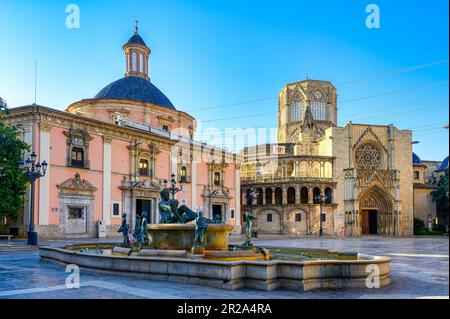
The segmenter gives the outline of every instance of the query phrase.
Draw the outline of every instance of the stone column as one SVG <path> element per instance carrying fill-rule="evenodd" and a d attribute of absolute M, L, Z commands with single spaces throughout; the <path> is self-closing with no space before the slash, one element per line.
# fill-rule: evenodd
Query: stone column
<path fill-rule="evenodd" d="M 29 209 L 30 209 L 29 205 L 31 197 L 30 186 L 31 185 L 27 184 L 26 189 L 24 208 L 23 225 L 26 227 L 30 226 L 29 225 Z M 33 125 L 32 123 L 28 123 L 23 125 L 23 139 L 22 139 L 25 143 L 29 145 L 33 145 Z M 23 160 L 24 161 L 30 157 L 31 152 L 25 150 Z M 27 230 L 27 228 L 25 228 L 25 233 Z"/>
<path fill-rule="evenodd" d="M 298 185 L 296 185 L 295 188 L 296 193 L 295 198 L 295 203 L 297 204 L 301 204 L 301 187 Z"/>
<path fill-rule="evenodd" d="M 287 204 L 287 190 L 286 185 L 283 185 L 282 188 L 282 204 L 285 205 Z"/>
<path fill-rule="evenodd" d="M 39 207 L 38 211 L 39 215 L 39 218 L 35 220 L 35 223 L 39 225 L 49 225 L 49 213 L 50 191 L 50 179 L 51 169 L 50 146 L 51 146 L 50 135 L 51 125 L 42 123 L 39 124 L 40 140 L 39 161 L 41 162 L 45 160 L 47 162 L 48 166 L 45 176 L 39 178 Z"/>
<path fill-rule="evenodd" d="M 112 141 L 111 137 L 103 136 L 103 196 L 103 220 L 106 225 L 110 225 L 111 207 L 111 154 L 112 150 L 111 141 Z"/>
<path fill-rule="evenodd" d="M 311 187 L 308 187 L 308 202 L 309 204 L 313 204 L 314 203 L 313 198 L 313 189 L 315 188 Z"/>
<path fill-rule="evenodd" d="M 275 189 L 277 188 L 273 187 L 272 188 L 272 205 L 276 204 L 275 203 L 275 197 L 276 199 L 275 194 Z"/>
<path fill-rule="evenodd" d="M 191 164 L 191 206 L 194 211 L 197 210 L 197 169 L 196 165 L 198 164 L 194 160 Z M 236 188 L 236 208 L 239 202 L 240 205 L 240 188 Z"/>
<path fill-rule="evenodd" d="M 267 189 L 263 188 L 262 189 L 262 198 L 263 196 L 262 201 L 263 205 L 266 205 L 266 194 L 265 190 Z"/>

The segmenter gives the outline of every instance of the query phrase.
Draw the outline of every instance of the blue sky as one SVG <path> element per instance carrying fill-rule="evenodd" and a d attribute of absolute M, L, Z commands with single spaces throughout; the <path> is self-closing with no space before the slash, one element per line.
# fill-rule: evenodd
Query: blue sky
<path fill-rule="evenodd" d="M 34 60 L 38 59 L 38 104 L 62 110 L 74 101 L 92 97 L 109 83 L 124 75 L 124 59 L 121 47 L 132 34 L 134 18 L 140 20 L 140 33 L 152 50 L 150 69 L 152 80 L 171 100 L 178 109 L 188 112 L 202 122 L 202 126 L 223 129 L 231 127 L 277 127 L 277 93 L 287 83 L 304 79 L 306 69 L 310 78 L 334 82 L 338 92 L 338 120 L 340 126 L 349 121 L 376 124 L 393 124 L 401 129 L 414 129 L 413 139 L 421 142 L 413 150 L 423 159 L 441 160 L 449 154 L 448 131 L 441 127 L 448 122 L 448 75 L 449 36 L 448 2 L 443 0 L 413 1 L 340 1 L 328 0 L 306 1 L 201 0 L 191 1 L 42 1 L 0 0 L 0 95 L 12 107 L 34 102 Z M 376 29 L 365 28 L 366 6 L 375 2 L 380 8 L 381 27 Z M 65 8 L 72 2 L 80 7 L 80 29 L 67 29 Z M 235 104 L 253 100 L 260 100 L 252 103 Z M 218 108 L 203 108 L 234 104 Z"/>

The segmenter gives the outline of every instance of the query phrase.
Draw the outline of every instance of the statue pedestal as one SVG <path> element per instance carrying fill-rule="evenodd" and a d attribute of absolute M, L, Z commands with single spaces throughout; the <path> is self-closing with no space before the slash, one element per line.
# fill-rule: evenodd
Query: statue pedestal
<path fill-rule="evenodd" d="M 193 248 L 195 236 L 195 224 L 152 224 L 148 226 L 149 246 L 153 249 L 181 249 L 189 251 Z M 208 228 L 206 230 L 204 238 L 204 250 L 228 250 L 228 238 L 230 233 L 233 229 L 233 226 L 225 224 L 208 224 Z"/>
<path fill-rule="evenodd" d="M 193 246 L 191 250 L 191 253 L 197 255 L 203 255 L 205 253 L 205 249 L 206 248 L 202 247 Z"/>

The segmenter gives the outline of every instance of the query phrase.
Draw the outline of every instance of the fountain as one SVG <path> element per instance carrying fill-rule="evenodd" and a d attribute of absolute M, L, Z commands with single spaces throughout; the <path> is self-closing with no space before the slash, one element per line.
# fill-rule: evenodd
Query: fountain
<path fill-rule="evenodd" d="M 131 233 L 125 213 L 119 231 L 123 236 L 123 244 L 111 243 L 87 243 L 57 247 L 39 247 L 42 260 L 53 260 L 82 267 L 144 275 L 150 279 L 176 281 L 228 289 L 250 288 L 268 290 L 281 288 L 304 291 L 320 288 L 367 288 L 367 277 L 377 274 L 380 286 L 388 285 L 390 281 L 390 258 L 374 256 L 351 252 L 341 252 L 322 249 L 306 249 L 252 245 L 252 222 L 255 218 L 251 212 L 245 212 L 246 226 L 246 242 L 242 245 L 228 245 L 228 237 L 234 227 L 204 217 L 201 211 L 195 212 L 184 205 L 180 206 L 174 195 L 182 189 L 176 187 L 175 177 L 172 173 L 171 187 L 165 179 L 161 192 L 160 209 L 160 224 L 147 225 L 145 217 L 137 217 L 134 233 Z"/>

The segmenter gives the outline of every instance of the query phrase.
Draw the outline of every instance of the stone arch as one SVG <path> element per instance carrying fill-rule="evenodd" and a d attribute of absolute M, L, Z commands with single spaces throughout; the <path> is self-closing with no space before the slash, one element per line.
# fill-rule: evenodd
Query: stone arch
<path fill-rule="evenodd" d="M 275 190 L 275 203 L 276 205 L 280 205 L 282 204 L 283 192 L 282 188 L 281 187 L 277 187 Z"/>
<path fill-rule="evenodd" d="M 287 192 L 287 200 L 288 204 L 295 204 L 296 200 L 296 191 L 294 187 L 288 187 Z"/>
<path fill-rule="evenodd" d="M 265 194 L 266 204 L 270 205 L 273 204 L 272 199 L 273 195 L 272 194 L 272 189 L 273 188 L 269 187 L 265 189 Z"/>
<path fill-rule="evenodd" d="M 321 177 L 321 172 L 320 174 L 321 167 L 320 162 L 316 161 L 315 160 L 312 164 L 312 177 Z"/>
<path fill-rule="evenodd" d="M 299 142 L 299 135 L 300 137 L 298 129 L 295 129 L 290 135 L 289 139 L 289 143 L 295 143 L 295 144 Z"/>
<path fill-rule="evenodd" d="M 309 200 L 309 192 L 308 187 L 302 187 L 300 191 L 300 203 L 303 204 L 308 204 Z"/>
<path fill-rule="evenodd" d="M 307 177 L 309 176 L 308 172 L 309 172 L 308 166 L 309 166 L 307 161 L 301 161 L 299 167 L 300 165 L 300 176 L 298 177 Z"/>
<path fill-rule="evenodd" d="M 263 203 L 263 190 L 262 188 L 258 188 L 256 191 L 257 199 L 257 205 L 262 205 Z"/>
<path fill-rule="evenodd" d="M 393 212 L 394 202 L 392 195 L 382 187 L 378 185 L 373 185 L 361 193 L 358 199 L 361 218 L 361 234 L 369 234 L 392 235 L 395 233 L 395 220 Z"/>

